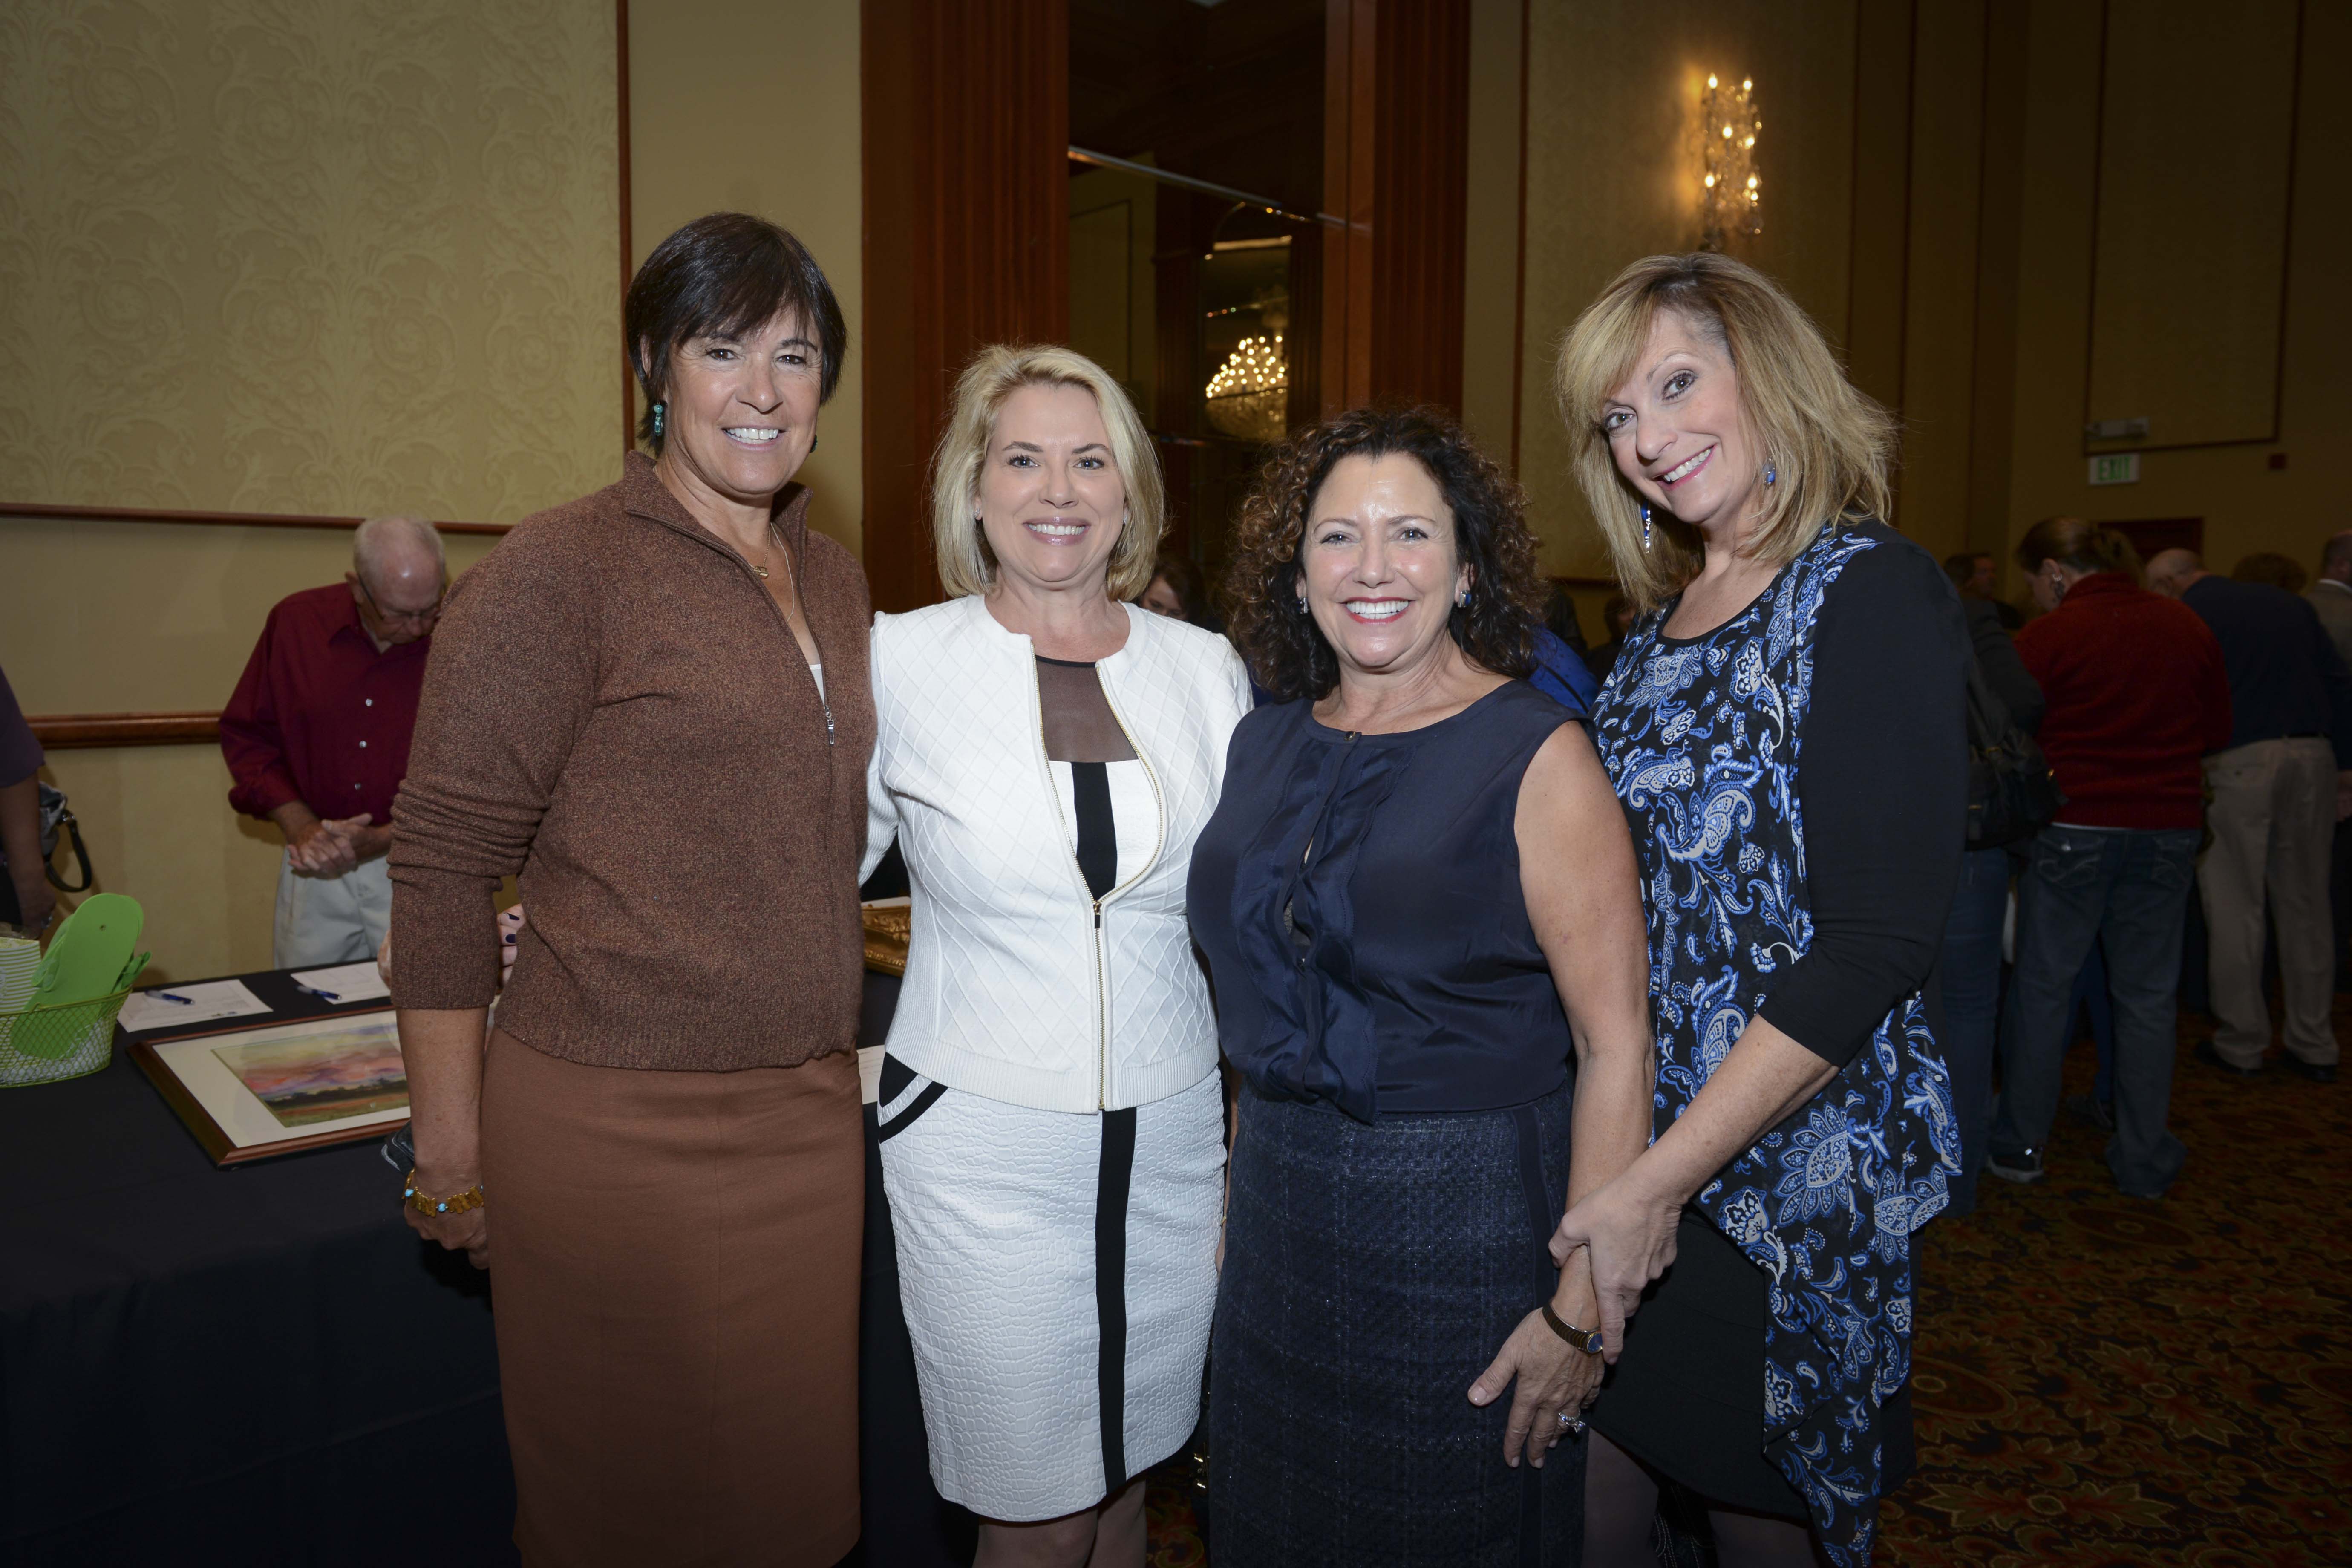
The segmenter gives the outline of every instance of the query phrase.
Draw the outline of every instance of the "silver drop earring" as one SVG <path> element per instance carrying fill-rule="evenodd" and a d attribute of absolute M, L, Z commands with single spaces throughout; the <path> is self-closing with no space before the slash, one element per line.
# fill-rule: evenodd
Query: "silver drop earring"
<path fill-rule="evenodd" d="M 1643 548 L 1646 551 L 1652 547 L 1652 514 L 1650 507 L 1644 504 L 1640 507 L 1640 510 L 1643 528 L 1642 540 Z"/>

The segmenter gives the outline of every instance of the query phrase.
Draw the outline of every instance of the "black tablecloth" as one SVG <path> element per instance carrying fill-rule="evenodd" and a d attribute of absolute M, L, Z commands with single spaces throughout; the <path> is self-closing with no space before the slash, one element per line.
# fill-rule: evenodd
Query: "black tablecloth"
<path fill-rule="evenodd" d="M 511 1564 L 513 1495 L 499 1398 L 488 1277 L 415 1237 L 398 1215 L 398 1177 L 373 1142 L 218 1170 L 121 1047 L 105 1072 L 59 1084 L 0 1091 L 0 1563 L 32 1568 L 169 1562 L 174 1568 Z M 976 1521 L 931 1489 L 910 1346 L 898 1305 L 896 1258 L 869 1114 L 860 1421 L 866 1538 L 849 1561 L 868 1568 L 945 1568 L 971 1563 Z M 274 1012 L 247 1026 L 372 1009 L 381 1003 L 336 1006 L 297 993 L 283 972 L 239 976 Z M 862 1043 L 882 1040 L 898 994 L 896 977 L 867 974 Z"/>
<path fill-rule="evenodd" d="M 105 1072 L 56 1085 L 0 1089 L 0 1561 L 25 1567 L 101 1564 L 512 1564 L 512 1499 L 485 1279 L 409 1232 L 398 1214 L 399 1178 L 372 1142 L 219 1171 L 121 1049 Z M 274 973 L 239 977 L 277 1011 L 254 1026 L 338 1012 Z"/>
<path fill-rule="evenodd" d="M 911 1344 L 901 1308 L 894 1233 L 884 1188 L 875 1107 L 865 1108 L 866 1172 L 860 1355 L 860 1454 L 863 1540 L 844 1568 L 970 1568 L 976 1546 L 977 1521 L 970 1512 L 940 1498 L 929 1476 L 927 1443 Z M 862 1047 L 884 1043 L 901 984 L 898 977 L 866 973 L 859 1038 Z"/>

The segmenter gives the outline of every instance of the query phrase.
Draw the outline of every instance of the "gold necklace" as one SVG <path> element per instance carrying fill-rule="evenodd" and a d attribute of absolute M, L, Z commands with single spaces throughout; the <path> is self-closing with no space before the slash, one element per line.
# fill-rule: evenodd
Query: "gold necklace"
<path fill-rule="evenodd" d="M 770 539 L 772 546 L 777 550 L 781 558 L 789 565 L 788 553 L 776 535 L 774 524 L 771 523 Z M 746 563 L 763 583 L 770 579 L 772 569 L 751 562 L 747 559 Z"/>

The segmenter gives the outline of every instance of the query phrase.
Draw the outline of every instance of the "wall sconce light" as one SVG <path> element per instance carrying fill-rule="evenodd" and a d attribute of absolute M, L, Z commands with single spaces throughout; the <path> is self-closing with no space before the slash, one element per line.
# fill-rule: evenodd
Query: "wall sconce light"
<path fill-rule="evenodd" d="M 1743 79 L 1736 89 L 1720 83 L 1716 74 L 1707 76 L 1701 126 L 1702 219 L 1701 249 L 1723 252 L 1734 237 L 1757 235 L 1761 231 L 1761 184 L 1754 152 L 1761 129 L 1761 116 L 1757 112 L 1752 79 Z"/>

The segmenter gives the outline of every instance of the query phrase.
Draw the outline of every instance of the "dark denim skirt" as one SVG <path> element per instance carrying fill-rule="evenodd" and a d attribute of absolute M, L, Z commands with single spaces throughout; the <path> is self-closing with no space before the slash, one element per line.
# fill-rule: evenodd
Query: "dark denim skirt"
<path fill-rule="evenodd" d="M 1558 1284 L 1546 1245 L 1562 1210 L 1568 1177 L 1572 1093 L 1565 1088 L 1530 1105 L 1479 1113 L 1395 1115 L 1368 1126 L 1327 1109 L 1268 1100 L 1243 1090 L 1212 1353 L 1210 1514 L 1217 1568 L 1406 1564 L 1436 1568 L 1567 1568 L 1580 1562 L 1584 1440 L 1562 1441 L 1541 1468 L 1506 1466 L 1502 1447 L 1510 1394 L 1480 1410 L 1466 1394 L 1513 1330 Z"/>

